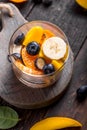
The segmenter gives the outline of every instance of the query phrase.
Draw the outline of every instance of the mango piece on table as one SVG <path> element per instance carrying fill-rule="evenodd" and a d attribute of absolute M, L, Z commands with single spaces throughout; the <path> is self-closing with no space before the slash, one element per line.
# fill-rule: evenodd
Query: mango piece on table
<path fill-rule="evenodd" d="M 64 117 L 49 117 L 51 118 L 47 118 L 41 121 L 36 123 L 35 125 L 30 128 L 30 130 L 54 130 L 61 129 L 69 127 L 82 127 L 82 124 L 76 120 L 70 118 Z"/>
<path fill-rule="evenodd" d="M 87 0 L 76 0 L 76 1 L 79 5 L 85 9 L 87 9 Z"/>

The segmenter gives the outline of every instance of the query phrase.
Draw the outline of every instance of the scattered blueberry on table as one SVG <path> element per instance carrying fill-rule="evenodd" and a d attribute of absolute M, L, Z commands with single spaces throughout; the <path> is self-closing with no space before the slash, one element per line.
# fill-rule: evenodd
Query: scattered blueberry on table
<path fill-rule="evenodd" d="M 52 0 L 43 0 L 42 3 L 46 6 L 50 6 L 52 4 Z"/>
<path fill-rule="evenodd" d="M 48 7 L 49 6 L 52 4 L 52 0 L 34 0 L 32 1 L 36 4 L 38 4 L 42 3 L 43 5 Z"/>
<path fill-rule="evenodd" d="M 34 3 L 37 4 L 41 3 L 43 1 L 41 0 L 33 0 Z"/>
<path fill-rule="evenodd" d="M 87 96 L 87 85 L 83 85 L 85 86 L 81 86 L 81 87 L 77 89 L 76 94 L 77 92 L 77 100 L 80 102 L 84 100 L 85 100 L 85 99 Z"/>

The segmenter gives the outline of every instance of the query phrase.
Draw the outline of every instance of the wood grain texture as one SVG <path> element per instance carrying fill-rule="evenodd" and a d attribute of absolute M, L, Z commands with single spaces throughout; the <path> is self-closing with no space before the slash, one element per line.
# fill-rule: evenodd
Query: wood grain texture
<path fill-rule="evenodd" d="M 62 0 L 53 0 L 53 3 L 51 7 L 45 8 L 42 4 L 34 6 L 34 7 L 31 13 L 30 12 L 28 17 L 27 15 L 27 20 L 29 21 L 41 19 L 39 20 L 47 20 L 54 23 L 55 24 L 60 26 L 66 34 L 70 42 L 71 47 L 75 55 L 75 62 L 73 76 L 71 82 L 70 82 L 68 91 L 65 94 L 61 99 L 61 100 L 56 102 L 56 103 L 45 108 L 35 110 L 31 110 L 19 109 L 7 103 L 3 100 L 0 101 L 1 106 L 2 105 L 6 105 L 10 106 L 15 109 L 18 113 L 20 118 L 22 119 L 15 127 L 10 129 L 11 130 L 29 130 L 30 127 L 35 123 L 47 117 L 52 116 L 65 116 L 72 117 L 75 119 L 79 120 L 83 125 L 82 129 L 81 130 L 87 130 L 87 118 L 86 114 L 87 106 L 87 99 L 82 103 L 78 103 L 76 99 L 76 89 L 80 87 L 82 85 L 87 84 L 87 60 L 87 40 L 86 42 L 87 34 L 87 11 L 85 11 L 76 4 L 75 1 L 67 0 L 68 1 Z M 24 9 L 22 5 L 19 6 L 19 9 L 23 11 L 23 15 L 26 16 L 27 12 L 26 14 L 27 9 L 25 12 L 26 6 L 28 3 L 29 5 L 29 0 L 28 2 L 24 7 Z M 78 128 L 66 128 L 68 129 L 63 129 L 66 130 L 79 130 Z M 2 1 L 6 2 L 8 0 L 0 0 L 0 1 L 4 2 Z"/>

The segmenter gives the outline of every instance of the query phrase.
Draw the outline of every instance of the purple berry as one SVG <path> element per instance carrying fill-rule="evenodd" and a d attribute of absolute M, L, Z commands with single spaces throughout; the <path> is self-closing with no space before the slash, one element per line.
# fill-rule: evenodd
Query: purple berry
<path fill-rule="evenodd" d="M 37 55 L 39 53 L 40 49 L 40 45 L 36 42 L 32 41 L 34 42 L 31 42 L 27 45 L 26 50 L 28 54 L 33 55 Z"/>

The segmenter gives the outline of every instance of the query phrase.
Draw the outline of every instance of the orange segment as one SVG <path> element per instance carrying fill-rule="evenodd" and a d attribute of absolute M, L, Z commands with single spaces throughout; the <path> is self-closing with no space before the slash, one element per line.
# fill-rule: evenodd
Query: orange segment
<path fill-rule="evenodd" d="M 26 66 L 30 68 L 34 68 L 35 70 L 34 62 L 37 57 L 37 55 L 33 56 L 29 55 L 26 50 L 26 48 L 25 46 L 22 50 L 22 58 L 25 65 Z"/>
<path fill-rule="evenodd" d="M 45 56 L 42 49 L 40 49 L 39 56 L 39 57 L 43 57 L 45 59 L 46 63 L 51 63 L 52 60 Z"/>
<path fill-rule="evenodd" d="M 23 65 L 21 61 L 17 60 L 16 59 L 15 64 L 21 71 L 22 71 L 28 74 L 32 74 L 39 75 L 43 74 L 42 71 L 35 70 L 31 68 L 29 68 Z"/>
<path fill-rule="evenodd" d="M 25 65 L 29 70 L 30 68 L 30 72 L 28 73 L 37 74 L 43 74 L 43 72 L 42 71 L 37 69 L 35 66 L 35 60 L 38 56 L 37 55 L 33 56 L 29 55 L 26 51 L 26 50 L 25 46 L 23 49 L 22 47 L 22 58 Z"/>
<path fill-rule="evenodd" d="M 32 27 L 28 32 L 25 37 L 25 39 L 23 43 L 23 45 L 28 46 L 26 45 L 33 41 L 38 42 L 36 43 L 40 43 L 43 33 L 43 28 L 39 26 L 34 26 L 36 27 Z"/>
<path fill-rule="evenodd" d="M 46 30 L 45 28 L 43 33 L 46 35 L 47 39 L 48 38 L 55 36 L 50 30 Z"/>
<path fill-rule="evenodd" d="M 56 36 L 49 30 L 44 29 L 43 32 L 43 33 L 40 43 L 41 44 L 47 39 L 51 37 Z"/>
<path fill-rule="evenodd" d="M 21 61 L 17 60 L 16 59 L 15 64 L 20 70 L 24 72 L 29 73 L 31 72 L 31 68 L 30 70 L 29 68 L 24 66 Z"/>

